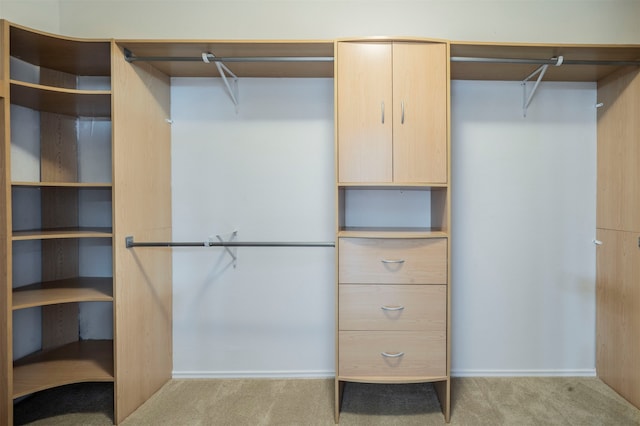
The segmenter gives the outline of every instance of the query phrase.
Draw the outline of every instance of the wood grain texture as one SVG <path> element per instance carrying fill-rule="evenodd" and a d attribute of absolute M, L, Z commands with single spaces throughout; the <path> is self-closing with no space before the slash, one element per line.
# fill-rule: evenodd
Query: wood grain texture
<path fill-rule="evenodd" d="M 446 373 L 446 331 L 339 331 L 340 358 L 339 365 L 339 377 L 359 377 L 402 378 L 408 380 L 423 381 L 428 377 L 444 377 Z M 382 353 L 393 354 L 404 353 L 396 357 L 386 357 Z"/>
<path fill-rule="evenodd" d="M 36 353 L 16 361 L 14 365 L 14 382 L 13 399 L 22 396 L 38 391 L 67 384 L 83 382 L 113 382 L 113 341 L 94 340 L 80 342 L 71 343 L 53 350 Z"/>
<path fill-rule="evenodd" d="M 112 290 L 112 278 L 98 277 L 81 277 L 79 278 L 74 278 L 43 282 L 21 287 L 13 291 L 13 301 L 12 306 L 14 310 L 46 305 L 65 303 L 89 301 L 113 301 Z"/>
<path fill-rule="evenodd" d="M 640 408 L 640 241 L 640 233 L 598 229 L 596 238 L 604 243 L 597 248 L 597 264 L 596 311 L 597 373 L 600 378 L 635 406 Z"/>
<path fill-rule="evenodd" d="M 40 181 L 67 181 L 74 182 L 78 180 L 78 159 L 76 119 L 65 115 L 42 112 L 40 116 Z M 80 334 L 78 315 L 79 307 L 77 303 L 55 305 L 47 305 L 42 308 L 42 349 L 47 350 L 78 341 Z M 50 239 L 42 241 L 42 282 L 77 277 L 79 272 L 79 243 L 77 239 Z M 42 229 L 72 228 L 78 226 L 78 193 L 74 190 L 48 188 L 41 192 L 41 225 Z M 42 69 L 40 77 L 42 83 L 56 81 L 62 84 L 75 86 L 75 77 L 68 74 Z"/>
<path fill-rule="evenodd" d="M 414 183 L 418 182 L 439 183 L 447 183 L 447 162 L 447 66 L 448 60 L 446 44 L 440 43 L 404 43 L 394 42 L 393 50 L 393 183 Z"/>
<path fill-rule="evenodd" d="M 94 238 L 112 238 L 112 228 L 84 227 L 80 228 L 43 229 L 20 231 L 14 231 L 12 239 L 15 241 L 40 239 L 44 240 L 49 239 L 59 239 Z"/>
<path fill-rule="evenodd" d="M 602 60 L 637 61 L 640 56 L 640 47 L 636 45 L 592 45 L 563 44 L 491 43 L 451 41 L 451 57 L 473 57 L 529 59 L 542 59 L 546 60 L 562 55 L 565 60 Z M 536 69 L 539 65 L 521 64 L 496 64 L 451 62 L 451 80 L 470 80 L 521 81 Z M 544 77 L 545 81 L 598 81 L 615 72 L 620 66 L 594 65 L 563 65 L 558 67 L 550 66 Z"/>
<path fill-rule="evenodd" d="M 344 284 L 348 283 L 359 284 L 447 284 L 447 242 L 446 238 L 422 239 L 377 239 L 355 238 L 339 238 L 339 283 Z"/>
<path fill-rule="evenodd" d="M 171 378 L 172 364 L 172 275 L 171 248 L 144 248 L 126 249 L 124 242 L 126 236 L 133 236 L 140 241 L 171 241 L 171 165 L 170 126 L 166 121 L 170 116 L 170 80 L 148 64 L 130 64 L 125 61 L 123 50 L 114 44 L 112 52 L 113 72 L 113 183 L 114 252 L 115 274 L 114 285 L 115 322 L 114 328 L 115 348 L 115 420 L 119 423 L 137 408 Z"/>
<path fill-rule="evenodd" d="M 598 83 L 598 101 L 604 104 L 598 110 L 597 133 L 597 210 L 596 219 L 598 228 L 640 232 L 640 170 L 638 166 L 640 162 L 640 119 L 640 70 L 636 68 L 627 68 Z"/>
<path fill-rule="evenodd" d="M 369 238 L 403 238 L 407 239 L 420 238 L 442 238 L 447 237 L 447 233 L 442 231 L 439 227 L 434 228 L 390 227 L 344 227 L 339 230 L 338 237 Z"/>
<path fill-rule="evenodd" d="M 111 117 L 110 91 L 100 90 L 86 90 L 64 89 L 12 80 L 10 88 L 12 103 L 36 110 L 41 111 L 64 114 L 70 116 Z"/>
<path fill-rule="evenodd" d="M 49 305 L 42 307 L 42 349 L 46 350 L 58 347 L 79 340 L 80 334 L 79 319 L 78 321 L 79 308 L 77 303 L 69 303 L 65 304 Z M 78 276 L 79 270 L 79 243 L 77 239 L 53 239 L 42 241 L 42 281 L 48 281 L 73 278 Z"/>
<path fill-rule="evenodd" d="M 14 24 L 10 24 L 10 31 L 11 42 L 10 55 L 41 67 L 77 75 L 96 76 L 110 76 L 110 41 L 102 39 L 80 39 L 51 34 Z"/>
<path fill-rule="evenodd" d="M 4 95 L 0 100 L 0 424 L 13 424 L 13 385 L 12 356 L 13 352 L 12 325 L 12 312 L 10 308 L 12 301 L 12 255 L 11 228 L 12 224 L 11 211 L 11 189 L 10 184 L 11 178 L 10 163 L 10 106 L 9 99 L 5 97 L 8 93 L 9 58 L 7 54 L 9 50 L 9 27 L 5 21 L 0 21 L 0 87 L 0 94 Z"/>
<path fill-rule="evenodd" d="M 337 110 L 338 168 L 338 182 L 368 182 L 389 183 L 393 181 L 392 158 L 393 110 L 392 85 L 392 51 L 390 43 L 349 43 L 338 43 L 336 60 L 337 64 L 337 75 L 336 79 L 337 91 L 336 106 Z"/>
<path fill-rule="evenodd" d="M 344 331 L 349 330 L 392 330 L 435 331 L 446 332 L 447 326 L 446 320 L 447 308 L 447 288 L 443 285 L 344 285 L 339 285 L 339 329 Z"/>
<path fill-rule="evenodd" d="M 181 41 L 171 40 L 119 40 L 117 44 L 128 49 L 135 56 L 140 57 L 159 56 L 201 58 L 202 53 L 211 53 L 218 57 L 334 57 L 334 42 L 325 40 L 307 40 L 303 41 L 289 40 L 188 40 Z M 325 62 L 229 62 L 224 64 L 238 77 L 298 78 L 302 77 L 329 78 L 333 77 L 334 63 L 329 61 Z M 218 76 L 215 66 L 199 60 L 195 62 L 155 62 L 149 63 L 163 74 L 174 77 L 207 77 Z"/>

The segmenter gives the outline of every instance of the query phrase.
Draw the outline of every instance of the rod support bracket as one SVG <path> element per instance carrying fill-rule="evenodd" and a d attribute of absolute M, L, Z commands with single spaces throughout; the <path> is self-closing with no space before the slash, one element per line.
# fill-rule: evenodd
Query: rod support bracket
<path fill-rule="evenodd" d="M 125 242 L 126 248 L 132 248 L 134 244 L 134 237 L 132 236 L 129 236 L 125 237 Z"/>

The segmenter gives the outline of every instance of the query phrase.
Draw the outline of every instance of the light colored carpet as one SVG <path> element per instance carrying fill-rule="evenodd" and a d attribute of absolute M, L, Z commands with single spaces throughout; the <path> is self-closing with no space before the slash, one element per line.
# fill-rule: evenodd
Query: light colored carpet
<path fill-rule="evenodd" d="M 268 380 L 227 379 L 223 380 L 172 380 L 123 422 L 122 426 L 199 425 L 333 425 L 333 380 L 321 379 Z M 486 425 L 563 425 L 580 426 L 591 425 L 640 426 L 640 412 L 597 378 L 453 378 L 452 388 L 453 392 L 451 425 L 481 426 Z M 348 383 L 345 388 L 340 425 L 445 425 L 433 387 L 429 384 L 403 385 L 377 385 Z M 111 425 L 112 390 L 109 384 L 86 384 L 45 391 L 23 401 L 15 406 L 15 423 L 39 425 Z"/>

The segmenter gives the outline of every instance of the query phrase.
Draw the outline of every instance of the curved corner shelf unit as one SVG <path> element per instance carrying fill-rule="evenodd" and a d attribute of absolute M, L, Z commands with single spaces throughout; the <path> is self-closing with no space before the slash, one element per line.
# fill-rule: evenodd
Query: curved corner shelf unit
<path fill-rule="evenodd" d="M 2 283 L 4 303 L 0 308 L 5 326 L 0 334 L 3 348 L 11 348 L 1 357 L 0 376 L 8 379 L 0 388 L 0 424 L 13 424 L 13 399 L 46 389 L 81 382 L 114 382 L 114 345 L 112 321 L 103 322 L 99 303 L 107 303 L 115 312 L 112 250 L 113 244 L 113 202 L 111 52 L 111 40 L 83 40 L 44 33 L 2 21 L 3 53 L 5 91 L 2 103 L 5 113 L 3 147 L 7 155 L 0 156 L 3 170 L 12 171 L 1 179 L 5 188 L 6 210 L 3 217 L 9 218 L 0 233 L 6 240 L 4 270 L 12 271 Z M 93 334 L 86 334 L 81 323 L 89 323 Z"/>

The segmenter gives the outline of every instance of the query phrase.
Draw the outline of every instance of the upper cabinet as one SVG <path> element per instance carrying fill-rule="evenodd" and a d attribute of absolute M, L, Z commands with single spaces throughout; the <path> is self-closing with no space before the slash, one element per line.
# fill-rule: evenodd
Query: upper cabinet
<path fill-rule="evenodd" d="M 447 76 L 448 64 L 447 45 L 443 43 L 417 42 L 345 42 L 337 42 L 337 96 L 338 184 L 425 184 L 447 184 Z"/>

